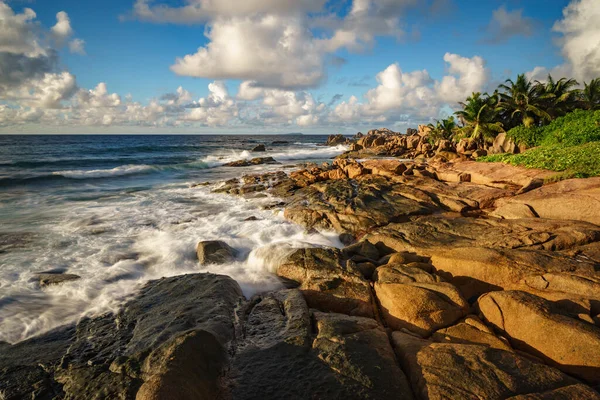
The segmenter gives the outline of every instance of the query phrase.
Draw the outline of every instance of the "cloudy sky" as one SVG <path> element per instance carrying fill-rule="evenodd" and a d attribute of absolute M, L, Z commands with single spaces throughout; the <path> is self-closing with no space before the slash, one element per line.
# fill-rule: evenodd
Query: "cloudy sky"
<path fill-rule="evenodd" d="M 399 130 L 449 115 L 470 92 L 492 90 L 499 82 L 523 72 L 536 79 L 542 79 L 550 72 L 556 76 L 572 75 L 582 82 L 600 75 L 600 0 L 198 0 L 105 0 L 101 3 L 81 0 L 0 0 L 0 133 L 140 133 L 278 133 L 293 132 L 318 133 L 349 133 L 384 126 Z"/>

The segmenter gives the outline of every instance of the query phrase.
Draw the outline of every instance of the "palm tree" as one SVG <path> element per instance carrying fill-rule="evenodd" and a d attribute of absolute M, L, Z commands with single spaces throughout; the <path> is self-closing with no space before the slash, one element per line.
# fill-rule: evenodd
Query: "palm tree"
<path fill-rule="evenodd" d="M 441 121 L 437 120 L 435 125 L 429 124 L 428 126 L 431 130 L 431 135 L 434 141 L 441 140 L 452 140 L 455 134 L 457 127 L 456 122 L 453 116 L 449 116 L 451 117 L 444 119 Z"/>
<path fill-rule="evenodd" d="M 582 105 L 584 109 L 593 110 L 600 110 L 600 78 L 592 79 L 589 83 L 584 83 L 584 89 L 580 92 Z"/>
<path fill-rule="evenodd" d="M 511 125 L 515 126 L 521 123 L 527 127 L 531 126 L 542 120 L 551 120 L 552 118 L 548 112 L 543 109 L 543 105 L 539 93 L 539 89 L 528 80 L 524 74 L 520 74 L 515 81 L 508 79 L 498 87 L 504 93 L 499 93 L 500 99 L 499 106 L 509 114 L 509 121 Z"/>
<path fill-rule="evenodd" d="M 461 135 L 475 140 L 482 146 L 486 141 L 490 142 L 499 133 L 504 131 L 502 124 L 498 119 L 498 99 L 496 94 L 491 96 L 477 92 L 468 97 L 464 103 L 459 103 L 464 109 L 455 113 L 463 126 L 458 130 Z"/>
<path fill-rule="evenodd" d="M 562 78 L 557 81 L 554 80 L 550 74 L 545 84 L 537 81 L 534 86 L 541 103 L 547 112 L 553 119 L 562 116 L 576 108 L 577 104 L 579 91 L 573 88 L 579 84 L 575 79 Z"/>

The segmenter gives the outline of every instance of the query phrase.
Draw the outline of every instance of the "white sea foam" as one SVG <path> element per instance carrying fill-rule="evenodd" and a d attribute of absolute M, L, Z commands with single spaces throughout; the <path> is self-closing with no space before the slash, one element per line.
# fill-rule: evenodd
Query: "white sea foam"
<path fill-rule="evenodd" d="M 307 143 L 301 148 L 292 148 L 284 150 L 260 152 L 240 151 L 231 151 L 227 153 L 213 154 L 205 157 L 201 160 L 212 167 L 223 165 L 227 163 L 239 160 L 248 159 L 255 157 L 265 157 L 269 156 L 278 161 L 310 160 L 323 160 L 332 158 L 349 149 L 346 145 L 330 146 L 318 146 L 313 143 Z"/>
<path fill-rule="evenodd" d="M 246 296 L 280 287 L 280 283 L 273 273 L 279 264 L 293 249 L 311 245 L 342 246 L 335 233 L 305 233 L 304 229 L 285 220 L 280 213 L 264 210 L 259 205 L 276 199 L 245 200 L 225 195 L 213 194 L 208 187 L 190 188 L 182 185 L 160 187 L 141 192 L 125 193 L 109 202 L 96 200 L 46 207 L 40 212 L 53 216 L 52 223 L 39 227 L 40 239 L 35 245 L 25 249 L 4 254 L 0 264 L 0 341 L 16 342 L 66 323 L 74 322 L 82 316 L 117 310 L 121 304 L 148 280 L 169 276 L 206 271 L 228 275 L 237 280 Z M 223 240 L 239 251 L 238 261 L 223 265 L 198 266 L 195 249 L 198 240 Z M 81 279 L 41 289 L 32 279 L 33 273 L 56 268 L 66 269 L 68 273 L 80 275 Z M 252 215 L 259 220 L 244 221 Z"/>
<path fill-rule="evenodd" d="M 74 179 L 83 179 L 107 177 L 118 176 L 141 173 L 153 170 L 155 167 L 148 165 L 125 165 L 109 169 L 83 170 L 76 170 L 56 171 L 51 174 Z"/>

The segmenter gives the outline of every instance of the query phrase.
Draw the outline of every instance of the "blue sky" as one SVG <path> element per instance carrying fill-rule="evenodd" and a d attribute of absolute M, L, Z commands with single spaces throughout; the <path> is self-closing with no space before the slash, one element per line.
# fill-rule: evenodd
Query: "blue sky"
<path fill-rule="evenodd" d="M 352 131 L 378 125 L 403 126 L 435 119 L 441 110 L 449 110 L 471 90 L 486 90 L 517 73 L 530 72 L 533 78 L 541 78 L 547 71 L 568 72 L 580 79 L 588 78 L 600 68 L 592 66 L 578 72 L 575 56 L 587 55 L 592 62 L 600 53 L 598 42 L 570 51 L 564 39 L 573 36 L 587 34 L 594 38 L 598 30 L 590 32 L 589 14 L 600 13 L 598 0 L 509 0 L 505 1 L 437 0 L 424 4 L 411 0 L 297 1 L 291 10 L 285 7 L 272 13 L 268 1 L 252 0 L 245 13 L 223 9 L 207 11 L 206 0 L 105 0 L 101 4 L 77 0 L 30 1 L 16 0 L 3 3 L 14 13 L 5 17 L 7 30 L 29 29 L 43 42 L 46 55 L 55 50 L 60 57 L 49 69 L 0 89 L 0 111 L 6 115 L 0 119 L 0 131 L 56 130 L 63 125 L 86 131 L 157 129 L 220 131 L 254 129 L 261 124 L 277 130 Z M 265 35 L 276 35 L 287 26 L 295 28 L 294 46 L 300 46 L 300 53 L 289 54 L 269 47 L 269 38 L 239 42 L 241 49 L 256 45 L 257 59 L 239 58 L 227 48 L 235 47 L 237 39 L 253 36 L 252 26 L 242 26 L 243 20 L 266 22 Z M 50 101 L 37 101 L 35 91 L 45 91 L 35 79 L 54 78 L 61 73 L 72 74 L 74 83 Z M 63 11 L 68 15 L 70 30 L 53 42 L 57 13 Z M 107 95 L 118 95 L 121 100 L 108 104 L 91 92 L 102 82 L 106 83 Z M 241 82 L 248 82 L 262 91 L 240 99 L 237 95 Z M 28 7 L 37 14 L 24 25 L 10 25 L 9 20 L 25 13 Z M 128 104 L 134 104 L 144 122 L 122 117 Z M 164 104 L 165 94 L 174 93 L 180 86 L 186 94 L 171 104 Z M 72 53 L 69 43 L 76 38 L 84 41 L 84 54 Z M 554 29 L 556 22 L 568 19 L 571 23 L 568 31 Z M 448 80 L 446 94 L 440 93 L 439 86 L 445 78 L 454 76 L 457 82 Z M 319 78 L 301 78 L 304 66 Z M 143 109 L 152 103 L 170 112 Z M 179 64 L 176 60 L 187 55 L 195 57 L 189 62 Z M 424 96 L 423 104 L 405 99 L 419 95 Z M 376 77 L 387 70 L 387 84 Z M 451 63 L 443 58 L 448 54 L 458 56 Z M 424 69 L 427 76 L 407 75 Z M 341 103 L 349 112 L 341 118 Z M 282 77 L 270 78 L 280 72 L 277 64 L 281 64 Z M 243 120 L 245 115 L 254 115 L 253 121 Z M 336 32 L 344 32 L 343 39 L 337 40 Z M 142 6 L 146 7 L 146 14 L 135 11 Z M 215 34 L 211 39 L 204 34 L 211 31 Z M 211 50 L 200 55 L 199 48 Z M 575 53 L 571 60 L 563 55 Z M 169 107 L 182 106 L 179 112 Z M 3 49 L 0 33 L 0 55 Z M 562 15 L 568 5 L 570 12 Z"/>

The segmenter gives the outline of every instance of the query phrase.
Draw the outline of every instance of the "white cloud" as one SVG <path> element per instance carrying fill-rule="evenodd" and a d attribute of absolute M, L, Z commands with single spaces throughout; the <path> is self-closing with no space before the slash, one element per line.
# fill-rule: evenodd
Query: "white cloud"
<path fill-rule="evenodd" d="M 563 18 L 554 24 L 553 30 L 563 35 L 556 41 L 561 49 L 565 62 L 552 68 L 537 66 L 532 70 L 527 72 L 526 76 L 531 79 L 545 81 L 550 73 L 554 78 L 567 77 L 573 77 L 581 83 L 600 77 L 600 23 L 600 8 L 597 0 L 572 0 L 563 11 Z"/>
<path fill-rule="evenodd" d="M 252 79 L 265 86 L 293 88 L 316 86 L 325 76 L 323 65 L 325 52 L 306 27 L 300 17 L 284 17 L 272 15 L 252 17 L 238 17 L 225 20 L 221 19 L 214 22 L 207 34 L 211 42 L 205 47 L 199 48 L 196 53 L 177 59 L 171 70 L 180 75 L 202 77 L 214 79 Z"/>
<path fill-rule="evenodd" d="M 57 22 L 50 30 L 51 33 L 57 42 L 57 43 L 62 44 L 73 34 L 73 30 L 71 26 L 70 19 L 67 13 L 63 11 L 59 11 L 56 15 Z"/>
<path fill-rule="evenodd" d="M 597 0 L 573 0 L 563 11 L 563 19 L 556 22 L 552 29 L 563 34 L 561 41 L 562 53 L 570 67 L 574 76 L 581 80 L 589 80 L 600 76 L 600 6 Z"/>
<path fill-rule="evenodd" d="M 322 9 L 326 1 L 309 0 L 290 2 L 270 0 L 254 0 L 232 4 L 233 0 L 220 1 L 206 0 L 193 0 L 183 7 L 171 7 L 163 5 L 151 6 L 147 0 L 137 0 L 133 13 L 143 19 L 158 22 L 182 22 L 203 21 L 207 23 L 206 36 L 210 42 L 193 53 L 177 58 L 171 69 L 179 75 L 217 79 L 235 79 L 255 81 L 257 86 L 285 89 L 298 89 L 318 86 L 327 76 L 326 64 L 344 61 L 334 54 L 340 50 L 360 51 L 370 47 L 377 36 L 389 36 L 399 39 L 405 34 L 401 27 L 400 15 L 407 6 L 417 4 L 412 0 L 353 0 L 350 10 L 343 18 Z"/>
<path fill-rule="evenodd" d="M 349 122 L 366 121 L 377 122 L 392 121 L 409 116 L 417 119 L 424 120 L 437 117 L 446 106 L 456 106 L 456 102 L 462 100 L 475 91 L 483 90 L 487 82 L 489 73 L 482 58 L 477 56 L 467 58 L 454 54 L 446 53 L 444 60 L 448 65 L 449 74 L 437 81 L 432 78 L 426 70 L 407 72 L 403 72 L 398 64 L 392 64 L 377 75 L 378 86 L 368 91 L 365 96 L 365 102 L 361 102 L 354 96 L 347 101 L 342 102 L 333 109 L 330 115 L 331 121 Z"/>
<path fill-rule="evenodd" d="M 84 55 L 86 54 L 85 49 L 85 41 L 77 38 L 72 40 L 69 43 L 69 48 L 70 52 L 76 54 Z"/>
<path fill-rule="evenodd" d="M 448 71 L 450 75 L 444 76 L 440 82 L 436 84 L 437 95 L 440 100 L 455 107 L 457 102 L 461 101 L 468 97 L 472 92 L 481 91 L 489 80 L 489 70 L 485 67 L 485 62 L 481 57 L 477 56 L 470 58 L 462 57 L 456 54 L 446 53 L 443 60 L 448 64 Z"/>
<path fill-rule="evenodd" d="M 46 51 L 41 44 L 39 39 L 35 32 L 37 25 L 34 21 L 36 17 L 36 13 L 31 8 L 25 8 L 21 14 L 15 14 L 13 10 L 5 3 L 0 0 L 0 52 L 25 55 L 29 57 L 37 57 L 41 55 L 46 55 Z"/>
<path fill-rule="evenodd" d="M 519 9 L 512 11 L 507 11 L 506 6 L 502 6 L 492 12 L 492 18 L 486 29 L 486 36 L 483 41 L 487 43 L 501 43 L 505 42 L 512 37 L 520 35 L 525 36 L 532 36 L 536 27 L 535 21 L 531 18 L 523 16 L 523 10 Z"/>

